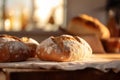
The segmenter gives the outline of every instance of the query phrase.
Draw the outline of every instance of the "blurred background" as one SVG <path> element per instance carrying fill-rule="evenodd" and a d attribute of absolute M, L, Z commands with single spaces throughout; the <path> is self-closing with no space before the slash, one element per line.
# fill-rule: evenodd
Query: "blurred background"
<path fill-rule="evenodd" d="M 9 31 L 19 31 L 24 30 L 29 31 L 37 28 L 46 30 L 46 31 L 51 30 L 55 30 L 59 27 L 57 26 L 64 24 L 64 20 L 65 20 L 64 16 L 65 12 L 64 11 L 65 1 L 61 0 L 51 0 L 53 1 L 45 0 L 0 0 L 0 30 Z"/>
<path fill-rule="evenodd" d="M 0 31 L 20 31 L 24 30 L 25 31 L 29 31 L 37 29 L 41 29 L 47 31 L 54 31 L 58 30 L 59 26 L 66 27 L 68 23 L 71 19 L 72 18 L 79 14 L 84 14 L 84 13 L 92 16 L 97 18 L 104 24 L 106 24 L 106 9 L 105 11 L 106 0 L 102 0 L 96 1 L 97 0 L 92 0 L 92 2 L 88 0 L 51 0 L 53 1 L 45 0 L 0 0 Z"/>

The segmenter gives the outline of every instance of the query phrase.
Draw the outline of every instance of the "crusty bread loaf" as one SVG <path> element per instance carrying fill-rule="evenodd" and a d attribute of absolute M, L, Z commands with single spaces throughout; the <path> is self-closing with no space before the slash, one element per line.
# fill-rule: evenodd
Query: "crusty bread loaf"
<path fill-rule="evenodd" d="M 54 37 L 52 36 L 41 42 L 39 46 L 38 46 L 36 51 L 37 53 L 38 58 L 42 60 L 55 61 L 78 61 L 84 59 L 85 59 L 91 56 L 92 52 L 92 50 L 88 43 L 83 39 L 77 36 L 66 35 L 62 35 L 60 36 Z"/>
<path fill-rule="evenodd" d="M 106 40 L 102 40 L 103 46 L 106 52 L 109 53 L 120 53 L 120 38 L 116 38 L 112 37 L 114 38 L 110 38 Z"/>
<path fill-rule="evenodd" d="M 29 47 L 25 44 L 18 38 L 13 36 L 7 35 L 0 35 L 0 62 L 6 62 L 17 61 L 21 61 L 25 60 L 29 58 L 29 54 L 30 52 Z"/>
<path fill-rule="evenodd" d="M 68 23 L 67 30 L 71 33 L 78 35 L 79 34 L 95 34 L 101 39 L 106 39 L 110 37 L 110 33 L 107 27 L 101 23 L 98 19 L 92 17 L 85 14 L 82 14 L 82 15 L 75 17 Z"/>
<path fill-rule="evenodd" d="M 35 57 L 36 55 L 36 49 L 39 44 L 39 42 L 32 38 L 24 37 L 21 38 L 21 39 L 30 49 L 30 57 Z"/>

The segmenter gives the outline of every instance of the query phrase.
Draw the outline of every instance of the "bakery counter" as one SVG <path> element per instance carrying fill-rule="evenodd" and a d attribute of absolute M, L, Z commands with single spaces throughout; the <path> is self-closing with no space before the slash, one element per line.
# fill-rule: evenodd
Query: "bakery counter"
<path fill-rule="evenodd" d="M 31 59 L 27 61 L 22 62 L 4 63 L 0 63 L 1 72 L 4 78 L 4 79 L 1 80 L 119 80 L 120 78 L 120 54 L 114 54 L 110 53 L 112 54 L 93 54 L 91 58 L 82 61 L 74 62 L 54 62 L 42 61 L 35 59 Z"/>

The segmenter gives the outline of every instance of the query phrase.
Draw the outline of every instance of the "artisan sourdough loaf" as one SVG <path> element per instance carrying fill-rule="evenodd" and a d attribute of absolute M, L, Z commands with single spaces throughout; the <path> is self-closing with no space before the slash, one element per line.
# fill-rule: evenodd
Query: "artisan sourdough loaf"
<path fill-rule="evenodd" d="M 6 35 L 0 35 L 0 62 L 8 62 L 19 61 L 23 61 L 28 59 L 29 58 L 29 54 L 30 52 L 29 47 L 25 44 L 18 38 L 14 36 Z"/>
<path fill-rule="evenodd" d="M 39 44 L 39 42 L 32 38 L 26 37 L 21 37 L 23 38 L 19 38 L 29 47 L 30 51 L 30 56 L 31 58 L 36 56 L 36 49 Z"/>
<path fill-rule="evenodd" d="M 54 37 L 52 36 L 48 38 L 41 42 L 39 46 L 38 46 L 36 50 L 38 58 L 42 60 L 53 61 L 77 61 L 88 58 L 92 55 L 92 50 L 89 44 L 83 39 L 77 36 L 66 35 L 62 35 L 60 36 Z"/>
<path fill-rule="evenodd" d="M 78 16 L 77 16 L 73 18 L 72 19 L 68 24 L 67 29 L 67 31 L 71 32 L 70 33 L 78 35 L 79 34 L 95 34 L 101 39 L 108 39 L 110 37 L 110 33 L 107 27 L 101 23 L 98 19 L 92 17 L 85 14 L 83 14 Z"/>

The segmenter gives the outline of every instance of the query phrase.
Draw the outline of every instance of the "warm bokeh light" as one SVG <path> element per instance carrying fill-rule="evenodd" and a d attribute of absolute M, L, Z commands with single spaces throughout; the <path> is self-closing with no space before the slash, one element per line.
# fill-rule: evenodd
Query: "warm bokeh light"
<path fill-rule="evenodd" d="M 63 24 L 64 20 L 64 0 L 51 0 L 53 1 L 47 0 L 6 0 L 5 5 L 5 9 L 4 13 L 5 11 L 4 20 L 5 20 L 8 19 L 9 19 L 11 29 L 10 27 L 11 32 L 12 31 L 16 31 L 27 30 L 25 31 L 36 29 L 36 28 L 38 29 L 49 30 L 49 31 L 53 30 L 57 30 L 59 26 Z M 3 27 L 6 31 L 10 29 L 8 27 Z M 8 26 L 8 20 L 7 21 L 7 23 L 6 22 L 2 22 L 7 24 L 7 25 L 5 26 Z M 0 24 L 2 25 L 1 22 Z"/>
<path fill-rule="evenodd" d="M 11 29 L 11 23 L 9 19 L 6 19 L 4 25 L 6 26 L 4 27 L 5 31 L 10 31 Z"/>
<path fill-rule="evenodd" d="M 43 25 L 45 29 L 46 23 L 47 25 L 51 17 L 53 17 L 54 21 L 54 25 L 55 24 L 59 25 L 63 23 L 63 12 L 64 14 L 63 9 L 64 0 L 51 0 L 53 1 L 47 0 L 35 0 L 35 9 L 34 18 L 37 22 L 38 24 L 36 25 L 40 28 L 42 28 Z"/>

